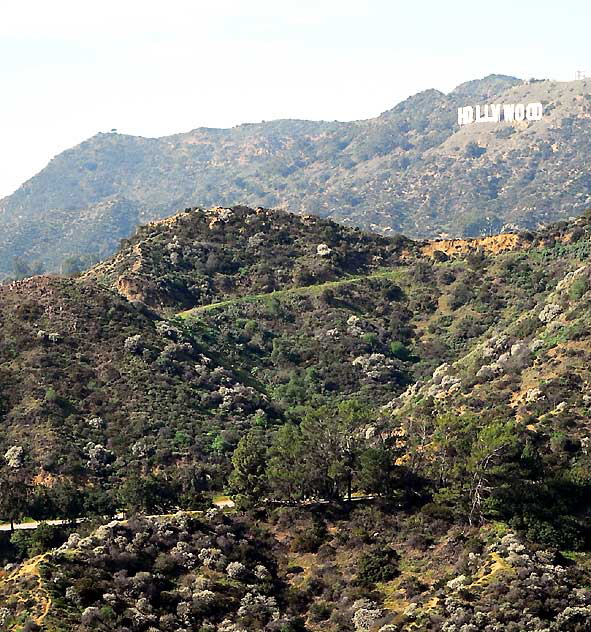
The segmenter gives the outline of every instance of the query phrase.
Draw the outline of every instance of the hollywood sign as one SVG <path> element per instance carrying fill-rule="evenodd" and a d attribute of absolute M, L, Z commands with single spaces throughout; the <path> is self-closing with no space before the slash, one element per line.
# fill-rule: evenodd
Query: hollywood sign
<path fill-rule="evenodd" d="M 494 104 L 482 106 L 478 105 L 474 107 L 470 106 L 462 107 L 458 108 L 458 124 L 461 126 L 476 123 L 498 123 L 502 121 L 509 122 L 538 121 L 543 118 L 543 103 L 531 103 L 529 104 Z"/>

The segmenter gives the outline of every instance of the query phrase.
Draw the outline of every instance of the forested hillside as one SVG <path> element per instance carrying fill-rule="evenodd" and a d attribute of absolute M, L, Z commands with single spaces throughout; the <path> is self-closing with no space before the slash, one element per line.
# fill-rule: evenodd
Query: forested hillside
<path fill-rule="evenodd" d="M 2 339 L 0 351 L 0 519 L 9 520 L 60 518 L 67 523 L 2 534 L 0 553 L 0 622 L 9 632 L 132 631 L 401 632 L 586 631 L 591 619 L 591 457 L 589 450 L 591 223 L 589 215 L 540 230 L 473 240 L 418 241 L 370 234 L 326 220 L 276 211 L 237 207 L 187 210 L 143 227 L 112 257 L 77 278 L 37 277 L 0 286 Z M 211 508 L 212 500 L 228 506 L 228 495 L 236 506 L 223 512 Z"/>

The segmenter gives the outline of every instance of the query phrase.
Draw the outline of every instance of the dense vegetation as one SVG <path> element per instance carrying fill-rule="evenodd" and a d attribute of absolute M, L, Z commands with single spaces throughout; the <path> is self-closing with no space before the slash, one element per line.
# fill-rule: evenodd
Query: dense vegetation
<path fill-rule="evenodd" d="M 505 235 L 486 241 L 429 243 L 369 235 L 322 220 L 240 207 L 207 211 L 192 209 L 139 230 L 114 257 L 77 279 L 37 277 L 1 287 L 0 410 L 4 431 L 0 439 L 0 519 L 63 518 L 68 524 L 2 534 L 0 554 L 7 567 L 0 575 L 0 621 L 10 632 L 115 630 L 119 632 L 398 631 L 493 632 L 499 631 L 576 632 L 588 630 L 591 613 L 591 461 L 587 386 L 591 383 L 591 220 L 589 216 L 509 239 Z M 209 509 L 214 495 L 228 493 L 237 505 L 229 514 Z M 129 517 L 105 524 L 121 510 Z"/>
<path fill-rule="evenodd" d="M 86 513 L 110 513 L 123 496 L 137 508 L 145 507 L 137 498 L 140 493 L 149 496 L 153 506 L 166 507 L 186 493 L 199 505 L 199 492 L 222 486 L 227 466 L 222 453 L 236 442 L 252 415 L 261 414 L 273 420 L 279 413 L 253 377 L 239 375 L 219 357 L 213 358 L 180 327 L 159 319 L 144 306 L 134 305 L 112 292 L 83 281 L 38 277 L 1 288 L 2 339 L 0 343 L 0 392 L 2 407 L 2 453 L 13 454 L 3 462 L 2 477 L 6 492 L 0 499 L 2 517 L 20 519 L 26 513 L 38 518 L 59 517 L 73 518 Z"/>
<path fill-rule="evenodd" d="M 21 257 L 30 268 L 41 263 L 48 271 L 60 271 L 69 258 L 102 258 L 115 251 L 121 238 L 129 236 L 136 224 L 166 216 L 181 207 L 245 204 L 308 212 L 390 234 L 400 231 L 412 236 L 492 234 L 510 228 L 532 229 L 546 222 L 581 214 L 589 205 L 591 184 L 587 172 L 590 132 L 591 82 L 525 82 L 509 77 L 495 75 L 462 85 L 447 95 L 432 89 L 413 96 L 373 119 L 345 123 L 286 120 L 243 125 L 230 129 L 198 129 L 157 140 L 114 133 L 99 134 L 54 158 L 47 167 L 0 203 L 0 276 L 15 276 L 14 256 Z M 544 120 L 531 124 L 488 124 L 457 128 L 457 107 L 479 103 L 527 103 L 541 101 L 545 107 Z"/>
<path fill-rule="evenodd" d="M 590 573 L 582 557 L 533 546 L 500 524 L 480 527 L 457 527 L 449 516 L 428 505 L 416 512 L 386 512 L 376 507 L 356 506 L 353 510 L 284 508 L 239 516 L 178 514 L 160 518 L 140 518 L 106 524 L 86 535 L 72 534 L 58 547 L 0 576 L 0 622 L 10 630 L 66 632 L 114 631 L 187 632 L 192 630 L 234 632 L 300 632 L 322 630 L 353 632 L 447 631 L 576 632 L 587 631 L 591 608 Z"/>

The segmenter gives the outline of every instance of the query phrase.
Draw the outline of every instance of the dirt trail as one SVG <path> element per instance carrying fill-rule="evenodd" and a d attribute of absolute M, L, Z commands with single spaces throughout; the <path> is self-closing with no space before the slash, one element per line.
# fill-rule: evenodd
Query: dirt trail
<path fill-rule="evenodd" d="M 34 601 L 34 605 L 27 604 L 26 607 L 32 620 L 38 625 L 42 625 L 50 610 L 52 605 L 52 601 L 50 595 L 44 585 L 40 569 L 40 565 L 48 558 L 48 552 L 28 560 L 12 572 L 2 581 L 0 581 L 0 586 L 4 585 L 4 592 L 18 595 L 19 602 L 24 604 L 31 599 Z M 36 586 L 26 589 L 26 596 L 21 596 L 23 582 L 27 584 L 30 580 L 34 580 Z M 14 587 L 7 590 L 9 584 L 14 584 Z M 17 627 L 13 627 L 9 632 L 14 632 Z"/>
<path fill-rule="evenodd" d="M 227 307 L 236 304 L 268 300 L 274 298 L 284 298 L 288 296 L 305 295 L 319 295 L 323 290 L 332 289 L 349 284 L 354 284 L 368 280 L 388 278 L 394 280 L 400 280 L 403 276 L 405 271 L 403 267 L 395 267 L 380 270 L 367 275 L 360 275 L 347 277 L 333 281 L 328 281 L 323 283 L 274 291 L 269 293 L 246 295 L 222 301 L 199 306 L 178 313 L 177 316 L 185 318 L 216 309 Z"/>

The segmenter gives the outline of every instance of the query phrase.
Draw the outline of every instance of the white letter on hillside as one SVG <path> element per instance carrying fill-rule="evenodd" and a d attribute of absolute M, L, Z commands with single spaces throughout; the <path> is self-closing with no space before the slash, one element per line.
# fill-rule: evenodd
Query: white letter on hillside
<path fill-rule="evenodd" d="M 489 107 L 491 107 L 491 113 L 492 111 L 491 118 L 492 122 L 500 122 L 501 118 L 501 105 L 497 104 L 493 104 Z"/>
<path fill-rule="evenodd" d="M 465 125 L 470 124 L 474 122 L 474 109 L 470 106 L 466 106 L 458 109 L 458 121 L 460 125 Z"/>
<path fill-rule="evenodd" d="M 506 121 L 514 121 L 515 119 L 515 104 L 513 103 L 508 104 L 510 105 L 504 105 L 503 108 L 503 119 Z"/>
<path fill-rule="evenodd" d="M 531 103 L 527 105 L 526 112 L 526 116 L 528 121 L 537 121 L 542 120 L 543 116 L 543 107 L 542 103 Z"/>
<path fill-rule="evenodd" d="M 515 120 L 518 121 L 524 121 L 525 119 L 525 105 L 523 104 L 516 104 L 515 109 Z"/>
<path fill-rule="evenodd" d="M 508 104 L 503 106 L 503 117 L 505 121 L 511 121 L 511 122 L 515 120 L 515 105 L 513 104 Z"/>

